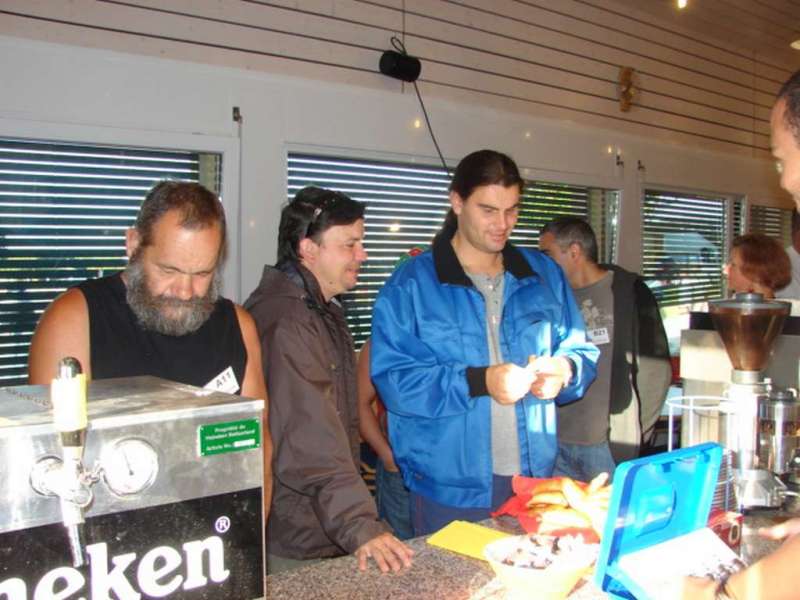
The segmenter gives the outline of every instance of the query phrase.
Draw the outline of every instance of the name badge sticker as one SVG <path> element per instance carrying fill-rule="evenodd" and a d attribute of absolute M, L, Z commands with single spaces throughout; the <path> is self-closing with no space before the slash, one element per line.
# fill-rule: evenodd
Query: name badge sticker
<path fill-rule="evenodd" d="M 240 391 L 240 385 L 232 368 L 230 366 L 222 372 L 204 386 L 202 386 L 206 389 L 225 393 L 234 394 Z"/>
<path fill-rule="evenodd" d="M 605 326 L 600 328 L 597 328 L 588 330 L 587 333 L 590 341 L 596 345 L 608 344 L 610 341 L 608 330 Z"/>

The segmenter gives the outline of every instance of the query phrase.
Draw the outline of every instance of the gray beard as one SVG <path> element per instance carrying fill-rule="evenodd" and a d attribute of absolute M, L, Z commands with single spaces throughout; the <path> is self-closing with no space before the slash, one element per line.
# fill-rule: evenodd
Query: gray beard
<path fill-rule="evenodd" d="M 211 285 L 205 295 L 187 300 L 162 296 L 155 296 L 150 293 L 147 279 L 140 261 L 133 259 L 126 269 L 126 297 L 128 304 L 144 328 L 164 335 L 175 336 L 183 336 L 198 330 L 211 316 L 219 296 L 220 281 L 219 272 L 215 272 Z M 178 316 L 170 316 L 166 314 L 167 309 L 179 309 Z"/>

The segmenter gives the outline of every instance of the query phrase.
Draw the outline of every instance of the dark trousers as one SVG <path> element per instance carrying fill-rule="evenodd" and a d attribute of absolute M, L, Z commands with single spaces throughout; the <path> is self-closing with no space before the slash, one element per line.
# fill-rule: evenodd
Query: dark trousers
<path fill-rule="evenodd" d="M 461 520 L 475 522 L 490 518 L 490 513 L 500 507 L 513 493 L 511 485 L 512 476 L 493 475 L 492 506 L 487 508 L 463 508 L 444 505 L 411 491 L 411 517 L 415 536 L 427 535 L 435 532 L 454 520 Z"/>
<path fill-rule="evenodd" d="M 414 536 L 411 520 L 411 516 L 409 492 L 404 483 L 400 473 L 387 471 L 382 461 L 377 459 L 375 480 L 376 488 L 376 501 L 379 517 L 386 520 L 393 529 L 396 536 L 402 540 L 409 539 Z"/>

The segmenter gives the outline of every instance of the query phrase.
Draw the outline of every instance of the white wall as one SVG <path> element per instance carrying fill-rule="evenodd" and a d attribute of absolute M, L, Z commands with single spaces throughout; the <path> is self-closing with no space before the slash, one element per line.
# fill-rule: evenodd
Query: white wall
<path fill-rule="evenodd" d="M 0 135 L 187 148 L 225 152 L 224 195 L 234 235 L 240 239 L 241 255 L 233 253 L 226 274 L 226 292 L 241 301 L 257 284 L 263 264 L 274 260 L 280 206 L 286 197 L 286 155 L 289 148 L 315 149 L 339 154 L 436 162 L 433 146 L 425 128 L 415 129 L 412 122 L 421 116 L 413 91 L 391 81 L 385 90 L 229 68 L 0 36 Z M 773 165 L 769 160 L 728 153 L 672 143 L 591 127 L 581 123 L 542 118 L 431 95 L 426 102 L 443 153 L 454 163 L 468 152 L 487 146 L 512 154 L 529 177 L 618 188 L 623 192 L 620 239 L 620 263 L 635 270 L 639 262 L 639 205 L 643 185 L 658 185 L 743 195 L 758 203 L 790 206 L 789 201 L 778 189 Z M 241 131 L 231 117 L 232 106 L 240 106 L 244 119 Z M 625 167 L 615 166 L 617 151 Z"/>

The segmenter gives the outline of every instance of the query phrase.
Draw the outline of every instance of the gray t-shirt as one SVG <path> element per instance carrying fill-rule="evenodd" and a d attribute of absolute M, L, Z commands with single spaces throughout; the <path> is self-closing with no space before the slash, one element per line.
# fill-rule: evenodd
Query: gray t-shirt
<path fill-rule="evenodd" d="M 613 271 L 608 271 L 599 281 L 586 287 L 573 290 L 577 302 L 585 322 L 588 338 L 600 349 L 600 355 L 597 365 L 597 377 L 581 399 L 566 405 L 558 407 L 558 437 L 560 441 L 572 444 L 593 445 L 608 441 L 611 377 L 614 331 L 612 282 L 614 275 Z"/>
<path fill-rule="evenodd" d="M 521 470 L 515 405 L 502 405 L 492 399 L 491 404 L 491 429 L 493 473 L 497 475 L 512 475 L 519 474 Z M 490 357 L 490 365 L 501 364 L 503 360 L 500 343 L 500 327 L 503 307 L 504 273 L 492 277 L 487 275 L 467 273 L 475 286 L 484 297 L 486 309 L 486 319 L 487 339 Z"/>

